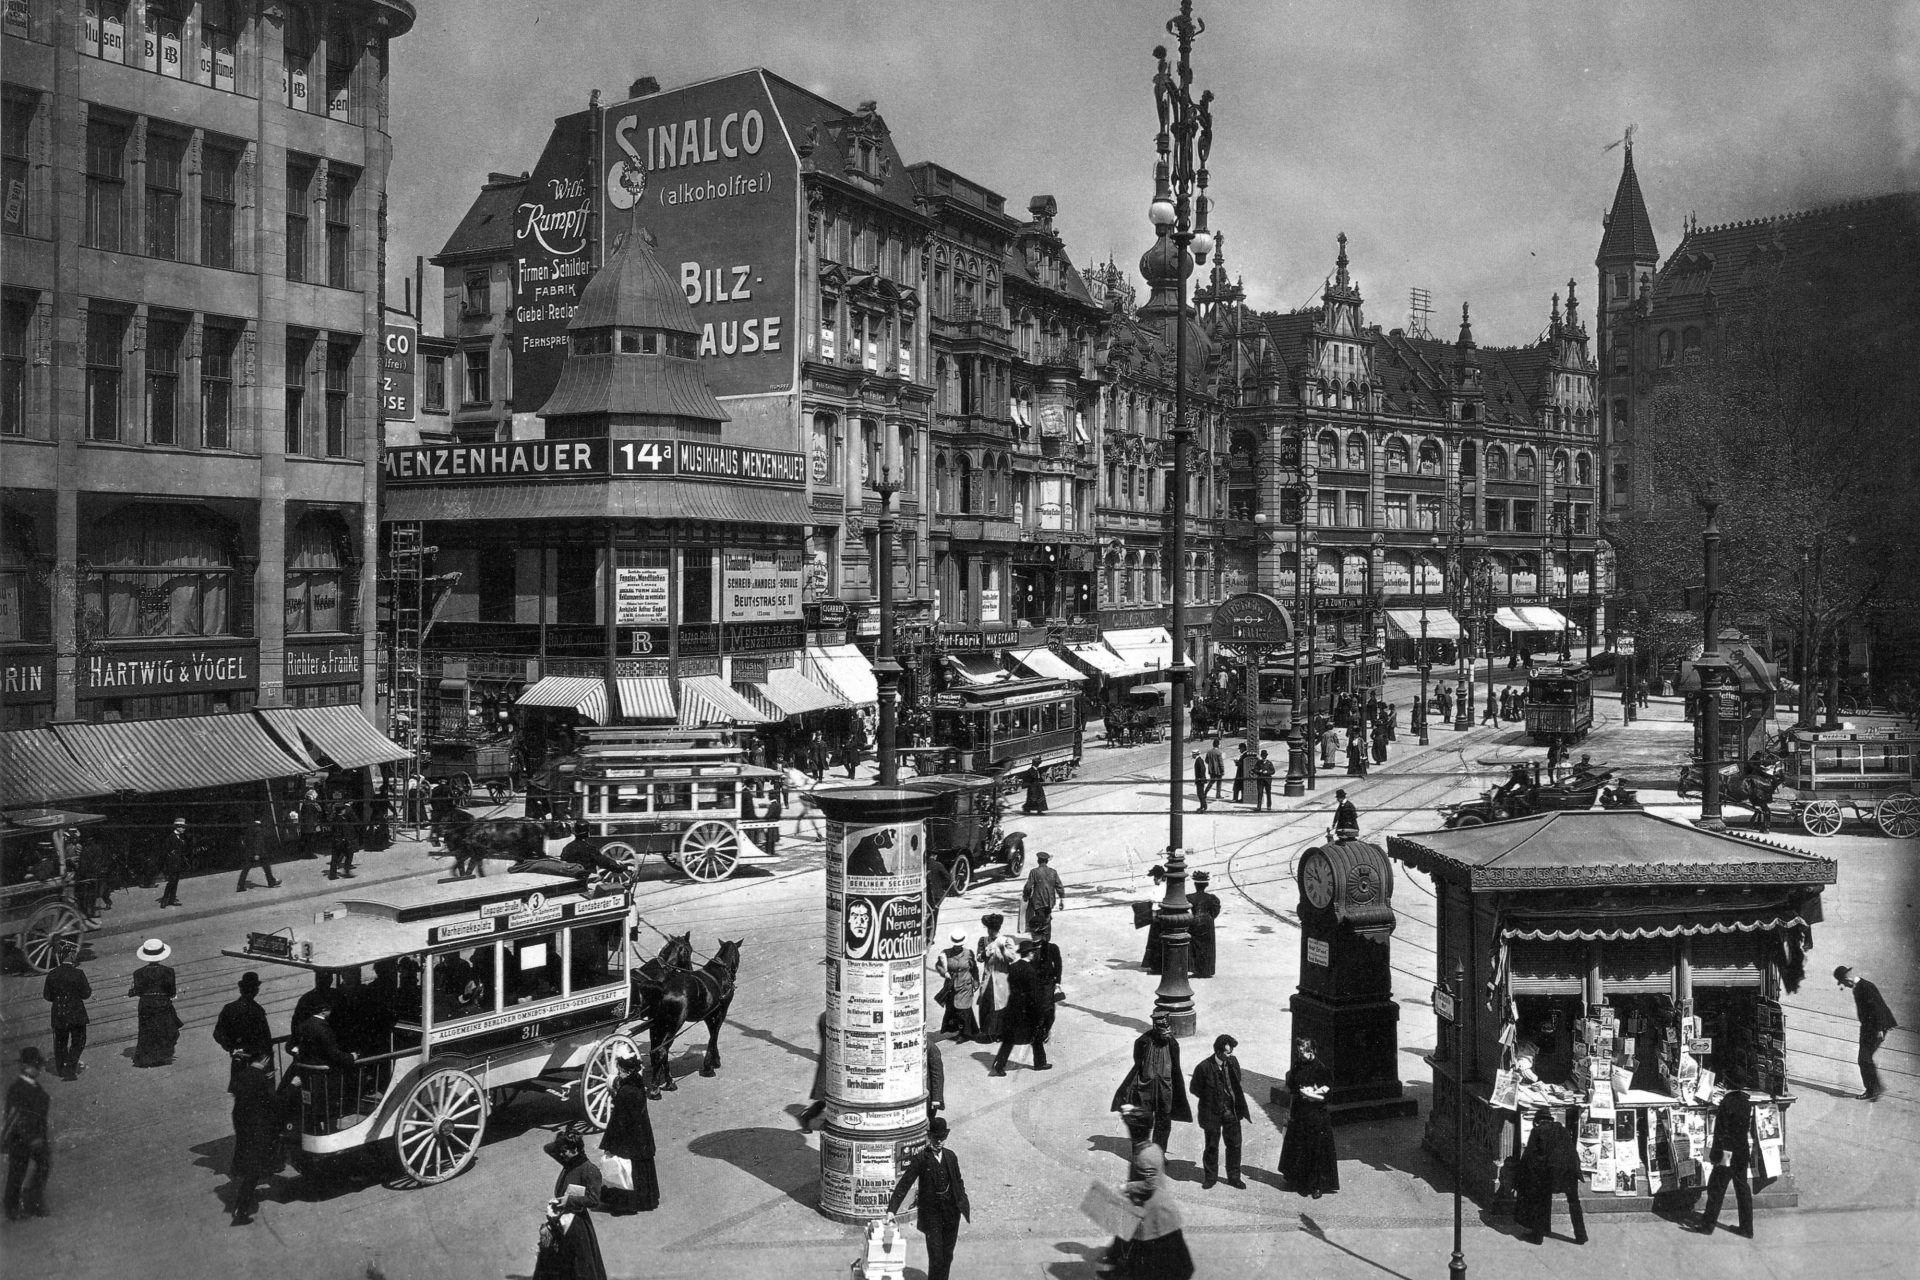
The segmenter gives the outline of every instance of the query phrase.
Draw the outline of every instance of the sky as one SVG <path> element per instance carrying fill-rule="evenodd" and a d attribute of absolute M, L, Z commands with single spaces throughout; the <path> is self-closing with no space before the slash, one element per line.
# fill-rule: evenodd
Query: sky
<path fill-rule="evenodd" d="M 1195 88 L 1214 90 L 1213 224 L 1226 232 L 1226 264 L 1260 310 L 1291 310 L 1317 299 L 1344 230 L 1370 324 L 1405 326 L 1411 287 L 1432 292 L 1434 335 L 1453 337 L 1466 301 L 1481 345 L 1533 342 L 1570 276 L 1590 305 L 1601 220 L 1618 182 L 1622 151 L 1603 149 L 1635 125 L 1635 163 L 1664 259 L 1691 214 L 1708 226 L 1920 187 L 1920 0 L 1563 0 L 1197 0 L 1206 29 L 1194 44 Z M 490 171 L 522 172 L 535 164 L 556 116 L 584 108 L 593 89 L 617 103 L 637 76 L 653 75 L 665 89 L 760 65 L 849 108 L 874 99 L 907 163 L 931 159 L 1001 194 L 1020 217 L 1036 193 L 1058 198 L 1057 226 L 1076 265 L 1113 258 L 1133 272 L 1152 239 L 1153 57 L 1177 0 L 424 0 L 414 0 L 420 18 L 391 52 L 390 299 L 397 305 L 415 256 L 437 253 Z M 438 284 L 428 267 L 429 329 L 438 330 Z"/>

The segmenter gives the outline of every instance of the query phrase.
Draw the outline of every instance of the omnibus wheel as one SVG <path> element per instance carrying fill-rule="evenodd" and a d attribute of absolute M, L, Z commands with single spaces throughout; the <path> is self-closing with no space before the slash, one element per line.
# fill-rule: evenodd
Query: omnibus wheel
<path fill-rule="evenodd" d="M 1895 838 L 1910 838 L 1920 833 L 1920 799 L 1909 793 L 1895 793 L 1882 800 L 1877 807 L 1875 816 L 1877 825 L 1885 835 Z"/>
<path fill-rule="evenodd" d="M 1485 824 L 1485 820 L 1478 815 L 1470 814 L 1462 814 L 1455 819 L 1452 825 L 1455 829 L 1465 827 L 1477 827 Z"/>
<path fill-rule="evenodd" d="M 1859 713 L 1859 703 L 1853 696 L 1843 695 L 1837 701 L 1837 710 L 1844 715 L 1854 715 Z"/>
<path fill-rule="evenodd" d="M 630 876 L 637 876 L 643 856 L 633 845 L 625 841 L 616 839 L 608 841 L 600 846 L 601 853 L 618 861 Z"/>
<path fill-rule="evenodd" d="M 596 1044 L 583 1068 L 575 1093 L 575 1097 L 586 1123 L 597 1131 L 604 1130 L 610 1121 L 614 1090 L 619 1076 L 616 1060 L 628 1056 L 639 1058 L 644 1056 L 636 1042 L 626 1034 L 613 1034 Z"/>
<path fill-rule="evenodd" d="M 397 1157 L 404 1172 L 417 1185 L 432 1185 L 451 1179 L 471 1166 L 478 1154 L 489 1111 L 487 1095 L 472 1076 L 458 1068 L 442 1067 L 428 1071 L 410 1087 L 397 1113 L 394 1143 Z"/>
<path fill-rule="evenodd" d="M 966 852 L 959 852 L 954 855 L 949 865 L 950 879 L 949 896 L 963 896 L 971 885 L 973 877 L 972 860 Z"/>
<path fill-rule="evenodd" d="M 1831 800 L 1816 800 L 1803 805 L 1799 814 L 1800 824 L 1808 834 L 1820 837 L 1828 837 L 1838 833 L 1843 823 L 1843 812 L 1838 802 Z"/>
<path fill-rule="evenodd" d="M 31 913 L 17 935 L 17 944 L 26 963 L 35 972 L 46 973 L 57 965 L 62 943 L 70 942 L 77 945 L 85 936 L 85 921 L 77 907 L 63 900 L 56 899 L 42 904 Z"/>
<path fill-rule="evenodd" d="M 709 820 L 694 824 L 683 836 L 678 847 L 682 869 L 692 878 L 703 883 L 717 882 L 730 876 L 738 862 L 740 845 L 737 831 L 727 824 Z"/>

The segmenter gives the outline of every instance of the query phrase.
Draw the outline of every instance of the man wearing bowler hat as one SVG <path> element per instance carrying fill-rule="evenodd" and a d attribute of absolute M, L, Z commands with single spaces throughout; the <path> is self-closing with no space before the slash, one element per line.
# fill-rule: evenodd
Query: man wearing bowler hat
<path fill-rule="evenodd" d="M 956 1155 L 944 1146 L 950 1130 L 946 1120 L 938 1116 L 929 1121 L 927 1145 L 908 1160 L 890 1196 L 887 1213 L 890 1217 L 898 1213 L 909 1191 L 918 1183 L 919 1191 L 916 1225 L 925 1236 L 928 1253 L 928 1280 L 948 1280 L 961 1218 L 970 1219 L 970 1205 Z"/>

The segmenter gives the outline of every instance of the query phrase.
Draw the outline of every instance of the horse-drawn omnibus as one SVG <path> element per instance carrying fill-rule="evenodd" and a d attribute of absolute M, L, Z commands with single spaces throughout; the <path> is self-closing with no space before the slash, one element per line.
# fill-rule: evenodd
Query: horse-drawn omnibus
<path fill-rule="evenodd" d="M 1593 704 L 1591 674 L 1585 665 L 1573 663 L 1553 666 L 1536 666 L 1529 669 L 1524 715 L 1527 732 L 1536 741 L 1549 742 L 1557 738 L 1565 745 L 1577 743 L 1587 736 L 1593 721 Z"/>
<path fill-rule="evenodd" d="M 1269 739 L 1278 739 L 1290 733 L 1295 715 L 1305 715 L 1310 707 L 1315 714 L 1329 713 L 1333 707 L 1335 667 L 1331 654 L 1317 653 L 1310 668 L 1305 650 L 1299 654 L 1297 673 L 1293 652 L 1272 654 L 1259 670 L 1258 708 L 1260 735 Z"/>
<path fill-rule="evenodd" d="M 1829 836 L 1838 833 L 1850 809 L 1859 820 L 1872 820 L 1887 837 L 1910 838 L 1920 834 L 1920 799 L 1914 795 L 1915 761 L 1920 755 L 1920 735 L 1909 731 L 1809 730 L 1795 726 L 1786 736 L 1786 762 L 1778 797 L 1787 801 L 1796 820 L 1812 836 Z"/>
<path fill-rule="evenodd" d="M 697 881 L 712 882 L 728 878 L 741 863 L 774 861 L 762 848 L 775 821 L 764 816 L 781 773 L 746 762 L 745 750 L 720 733 L 592 727 L 581 730 L 585 745 L 553 772 L 563 789 L 552 795 L 553 823 L 545 848 L 555 856 L 572 838 L 572 825 L 584 821 L 602 852 L 634 872 L 647 855 L 656 854 Z"/>
<path fill-rule="evenodd" d="M 1068 681 L 1048 678 L 1013 679 L 986 686 L 953 690 L 937 695 L 933 713 L 934 743 L 957 752 L 962 770 L 986 775 L 1027 768 L 1037 757 L 1048 780 L 1065 780 L 1077 767 L 1082 756 L 1083 734 L 1076 687 Z"/>
<path fill-rule="evenodd" d="M 77 869 L 71 863 L 63 833 L 69 829 L 104 820 L 101 815 L 46 809 L 8 811 L 0 828 L 0 940 L 11 941 L 23 963 L 34 973 L 45 973 L 56 966 L 67 947 L 82 943 L 89 928 L 99 926 L 81 912 L 74 884 Z"/>

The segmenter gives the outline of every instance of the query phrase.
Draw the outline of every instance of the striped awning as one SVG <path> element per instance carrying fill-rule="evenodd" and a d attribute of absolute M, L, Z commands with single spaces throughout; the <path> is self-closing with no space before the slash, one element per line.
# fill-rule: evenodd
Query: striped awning
<path fill-rule="evenodd" d="M 358 706 L 341 706 L 259 709 L 255 711 L 285 744 L 315 758 L 342 768 L 362 768 L 409 758 L 413 754 L 372 727 Z"/>
<path fill-rule="evenodd" d="M 66 749 L 50 729 L 37 728 L 0 733 L 0 802 L 8 806 L 44 806 L 61 800 L 112 794 L 119 787 L 92 772 Z"/>
<path fill-rule="evenodd" d="M 672 722 L 678 719 L 670 681 L 664 677 L 620 677 L 615 681 L 621 715 L 628 720 L 655 720 Z"/>
<path fill-rule="evenodd" d="M 1552 608 L 1544 606 L 1513 606 L 1496 609 L 1495 622 L 1509 631 L 1522 632 L 1560 632 L 1568 629 L 1570 625 L 1565 617 Z"/>
<path fill-rule="evenodd" d="M 849 644 L 831 646 L 809 646 L 806 652 L 813 677 L 843 696 L 846 704 L 855 707 L 875 705 L 878 700 L 877 682 L 869 662 L 856 646 Z"/>
<path fill-rule="evenodd" d="M 560 708 L 574 711 L 597 725 L 608 724 L 608 706 L 605 681 L 597 677 L 545 676 L 526 689 L 516 700 L 516 705 Z"/>
<path fill-rule="evenodd" d="M 1113 678 L 1142 674 L 1147 670 L 1145 666 L 1125 660 L 1103 643 L 1095 641 L 1071 645 L 1068 649 L 1068 655 L 1072 660 L 1082 663 L 1097 674 Z"/>
<path fill-rule="evenodd" d="M 947 654 L 947 662 L 950 670 L 969 686 L 985 686 L 1004 682 L 1010 678 L 1009 673 L 1000 667 L 992 656 L 980 653 Z"/>
<path fill-rule="evenodd" d="M 1102 638 L 1108 647 L 1128 663 L 1139 667 L 1141 671 L 1158 670 L 1172 665 L 1173 651 L 1170 633 L 1163 627 L 1119 629 L 1104 632 Z"/>
<path fill-rule="evenodd" d="M 250 783 L 320 771 L 320 764 L 277 739 L 252 715 L 226 714 L 157 720 L 55 725 L 52 730 L 59 740 L 91 773 L 114 782 L 116 790 L 148 794 Z"/>
<path fill-rule="evenodd" d="M 681 678 L 679 722 L 684 727 L 739 725 L 754 725 L 768 723 L 773 719 L 762 712 L 718 676 L 691 676 Z"/>
<path fill-rule="evenodd" d="M 1424 614 L 1426 621 L 1425 635 L 1428 640 L 1458 640 L 1462 634 L 1459 623 L 1449 611 L 1441 608 L 1428 608 Z M 1422 610 L 1385 610 L 1389 631 L 1400 638 L 1418 641 L 1421 637 Z"/>
<path fill-rule="evenodd" d="M 1084 673 L 1074 668 L 1048 648 L 1039 647 L 1012 652 L 1011 657 L 1021 667 L 1034 676 L 1078 682 L 1087 678 Z"/>
<path fill-rule="evenodd" d="M 778 711 L 778 719 L 814 711 L 847 707 L 848 703 L 837 691 L 826 688 L 793 668 L 775 668 L 768 671 L 768 679 L 763 683 L 747 686 Z"/>

